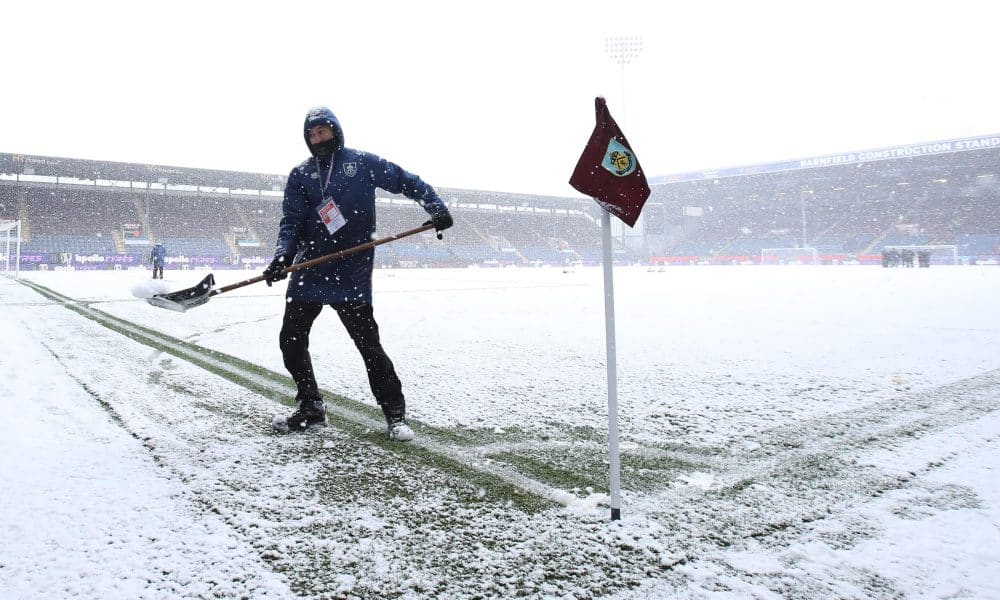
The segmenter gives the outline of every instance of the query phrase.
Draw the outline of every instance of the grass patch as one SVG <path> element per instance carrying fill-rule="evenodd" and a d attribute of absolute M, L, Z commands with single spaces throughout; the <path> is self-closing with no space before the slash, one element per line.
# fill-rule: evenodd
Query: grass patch
<path fill-rule="evenodd" d="M 287 406 L 295 406 L 294 385 L 290 378 L 236 357 L 190 343 L 94 309 L 33 282 L 22 280 L 24 284 L 43 296 L 117 333 L 146 346 L 188 362 L 259 395 Z M 327 415 L 332 426 L 358 440 L 377 447 L 405 460 L 413 466 L 431 468 L 460 477 L 469 484 L 462 497 L 469 501 L 481 501 L 485 498 L 511 504 L 529 512 L 551 508 L 555 502 L 506 481 L 493 473 L 464 463 L 460 460 L 415 444 L 401 444 L 389 441 L 381 429 L 362 424 L 331 410 Z M 498 432 L 484 440 L 481 432 L 456 429 L 440 429 L 413 421 L 412 426 L 421 435 L 443 445 L 450 444 L 466 448 L 502 438 Z M 383 418 L 380 410 L 376 407 L 324 390 L 326 402 L 370 418 L 380 423 Z M 589 482 L 590 478 L 539 467 L 533 470 L 539 476 L 547 475 L 541 483 L 560 486 L 562 482 Z M 180 383 L 170 383 L 166 386 L 176 392 L 197 396 L 197 392 Z M 162 373 L 154 372 L 149 375 L 150 383 L 164 385 Z M 225 409 L 217 405 L 205 403 L 203 408 L 217 412 Z M 544 461 L 525 461 L 523 466 L 544 465 Z M 531 478 L 532 470 L 523 475 Z M 503 434 L 503 440 L 509 440 L 508 434 Z"/>

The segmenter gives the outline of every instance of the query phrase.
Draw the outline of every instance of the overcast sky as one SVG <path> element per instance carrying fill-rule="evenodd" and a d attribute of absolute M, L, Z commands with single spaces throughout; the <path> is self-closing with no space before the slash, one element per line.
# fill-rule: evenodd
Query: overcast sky
<path fill-rule="evenodd" d="M 0 50 L 4 62 L 0 109 L 0 152 L 7 152 L 285 174 L 308 154 L 300 133 L 305 111 L 318 104 L 329 105 L 342 121 L 348 146 L 379 153 L 437 186 L 577 196 L 567 181 L 593 126 L 593 97 L 604 95 L 649 176 L 806 157 L 814 155 L 1000 132 L 1000 79 L 996 74 L 996 3 L 988 1 L 689 2 L 592 0 L 473 2 L 368 0 L 364 2 L 298 1 L 228 4 L 181 0 L 168 3 L 30 1 L 5 5 Z M 624 102 L 622 70 L 604 51 L 607 36 L 642 36 L 642 53 L 624 69 Z"/>

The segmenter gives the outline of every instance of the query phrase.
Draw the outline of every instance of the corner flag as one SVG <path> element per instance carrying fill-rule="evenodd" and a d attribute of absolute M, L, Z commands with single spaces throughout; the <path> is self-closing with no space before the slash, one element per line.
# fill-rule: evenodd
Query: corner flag
<path fill-rule="evenodd" d="M 631 227 L 635 225 L 645 202 L 651 192 L 640 165 L 626 138 L 609 112 L 604 98 L 598 96 L 595 100 L 596 114 L 596 125 L 569 181 L 570 185 L 582 193 L 592 197 L 609 212 Z"/>
<path fill-rule="evenodd" d="M 592 197 L 601 205 L 602 255 L 604 282 L 606 348 L 607 358 L 609 467 L 611 520 L 619 520 L 621 515 L 620 460 L 617 395 L 617 379 L 613 275 L 613 256 L 610 215 L 614 214 L 630 227 L 634 226 L 651 191 L 636 157 L 617 124 L 611 116 L 604 99 L 598 96 L 595 100 L 596 110 L 596 125 L 569 182 L 577 190 Z"/>

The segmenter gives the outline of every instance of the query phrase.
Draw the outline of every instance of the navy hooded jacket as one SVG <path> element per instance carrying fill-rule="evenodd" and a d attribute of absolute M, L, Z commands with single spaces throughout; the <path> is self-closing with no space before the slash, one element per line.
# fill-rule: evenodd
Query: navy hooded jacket
<path fill-rule="evenodd" d="M 153 248 L 151 252 L 151 260 L 155 266 L 163 266 L 165 261 L 166 251 L 162 244 L 157 243 Z"/>
<path fill-rule="evenodd" d="M 327 108 L 321 107 L 308 111 L 303 128 L 305 141 L 311 152 L 316 151 L 309 143 L 309 128 L 326 123 L 334 129 L 333 155 L 311 157 L 293 169 L 287 178 L 275 256 L 296 256 L 295 262 L 301 262 L 372 241 L 376 226 L 375 189 L 379 188 L 415 200 L 431 215 L 448 211 L 434 189 L 417 176 L 378 156 L 345 147 L 343 131 L 335 115 Z M 293 272 L 290 276 L 286 297 L 294 300 L 326 304 L 350 302 L 371 303 L 374 248 L 333 261 Z M 331 235 L 320 216 L 319 210 L 325 203 L 324 197 L 332 199 L 347 222 Z"/>

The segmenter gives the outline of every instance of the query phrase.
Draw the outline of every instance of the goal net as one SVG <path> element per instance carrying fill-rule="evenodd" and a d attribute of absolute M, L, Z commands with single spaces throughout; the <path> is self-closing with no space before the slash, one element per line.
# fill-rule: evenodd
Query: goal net
<path fill-rule="evenodd" d="M 0 273 L 11 274 L 19 277 L 20 262 L 21 222 L 19 221 L 0 221 Z"/>
<path fill-rule="evenodd" d="M 928 266 L 932 264 L 945 264 L 956 265 L 960 264 L 957 245 L 887 245 L 882 248 L 883 262 L 884 266 Z"/>
<path fill-rule="evenodd" d="M 818 253 L 815 247 L 799 247 L 795 248 L 765 248 L 761 250 L 760 265 L 814 265 L 818 264 Z"/>

